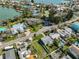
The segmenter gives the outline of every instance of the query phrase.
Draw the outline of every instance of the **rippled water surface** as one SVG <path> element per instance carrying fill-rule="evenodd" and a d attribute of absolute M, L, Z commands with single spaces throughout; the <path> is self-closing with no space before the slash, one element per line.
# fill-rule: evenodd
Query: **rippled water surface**
<path fill-rule="evenodd" d="M 15 10 L 11 8 L 1 7 L 0 5 L 0 20 L 12 19 L 12 18 L 22 15 L 20 13 Z"/>

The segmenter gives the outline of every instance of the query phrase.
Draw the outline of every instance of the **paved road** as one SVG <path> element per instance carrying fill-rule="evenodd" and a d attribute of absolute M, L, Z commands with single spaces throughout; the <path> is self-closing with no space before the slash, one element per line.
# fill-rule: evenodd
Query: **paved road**
<path fill-rule="evenodd" d="M 4 41 L 1 46 L 0 47 L 0 48 L 4 48 L 5 47 L 13 44 L 20 41 L 26 41 L 24 40 L 31 38 L 29 37 L 33 37 L 34 33 L 31 33 L 30 35 L 20 38 L 19 38 L 15 40 L 10 41 L 5 43 Z"/>
<path fill-rule="evenodd" d="M 70 20 L 57 25 L 50 26 L 44 27 L 38 31 L 37 32 L 33 33 L 30 34 L 30 35 L 20 38 L 19 38 L 15 40 L 13 40 L 9 42 L 4 43 L 4 41 L 1 46 L 0 44 L 0 48 L 4 48 L 5 47 L 13 44 L 19 41 L 26 41 L 24 40 L 31 38 L 29 37 L 34 37 L 32 36 L 36 33 L 37 35 L 47 31 L 52 29 L 53 28 L 57 28 L 60 24 L 60 26 L 66 24 L 73 22 L 78 20 L 79 18 L 75 18 L 77 19 Z"/>
<path fill-rule="evenodd" d="M 45 32 L 49 30 L 49 31 L 53 29 L 53 28 L 57 28 L 57 27 L 62 25 L 71 23 L 78 20 L 79 18 L 75 18 L 77 19 L 74 19 L 61 23 L 57 25 L 49 26 L 44 27 L 37 32 L 36 33 L 37 35 L 43 33 L 41 32 Z"/>

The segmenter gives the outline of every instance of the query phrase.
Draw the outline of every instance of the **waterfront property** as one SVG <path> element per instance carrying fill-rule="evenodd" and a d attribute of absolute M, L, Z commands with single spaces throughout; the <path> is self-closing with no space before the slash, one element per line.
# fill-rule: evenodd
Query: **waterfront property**
<path fill-rule="evenodd" d="M 14 25 L 13 25 L 11 29 L 12 34 L 17 34 L 19 30 L 19 32 L 24 32 L 26 27 L 23 23 L 19 23 Z"/>

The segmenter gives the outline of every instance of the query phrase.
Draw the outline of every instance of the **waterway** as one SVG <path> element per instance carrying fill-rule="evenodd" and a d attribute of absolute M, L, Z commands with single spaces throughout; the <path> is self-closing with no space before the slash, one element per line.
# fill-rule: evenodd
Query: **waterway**
<path fill-rule="evenodd" d="M 69 1 L 65 0 L 34 0 L 36 4 L 37 3 L 41 3 L 50 4 L 52 3 L 53 4 L 58 4 L 65 3 L 69 3 Z"/>
<path fill-rule="evenodd" d="M 20 13 L 15 10 L 11 8 L 1 7 L 0 5 L 0 20 L 13 19 L 13 18 L 21 15 Z M 38 3 L 51 4 L 49 3 L 56 4 L 60 4 L 68 1 L 64 0 L 33 0 L 36 2 L 34 3 Z M 16 1 L 20 1 L 22 0 L 18 0 Z M 30 1 L 31 0 L 29 0 L 29 1 Z"/>
<path fill-rule="evenodd" d="M 53 3 L 51 4 L 58 4 L 65 3 L 69 3 L 70 0 L 34 0 L 35 3 L 40 3 L 49 4 Z M 24 1 L 22 0 L 15 0 L 18 1 Z M 28 1 L 32 1 L 30 0 L 25 0 Z"/>
<path fill-rule="evenodd" d="M 17 17 L 21 15 L 21 14 L 14 9 L 10 8 L 2 7 L 0 5 L 0 20 L 1 20 L 14 19 L 12 18 Z"/>

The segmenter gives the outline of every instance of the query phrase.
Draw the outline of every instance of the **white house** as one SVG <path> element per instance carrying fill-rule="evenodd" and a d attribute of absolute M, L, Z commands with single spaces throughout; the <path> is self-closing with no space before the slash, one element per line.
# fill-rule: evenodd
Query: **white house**
<path fill-rule="evenodd" d="M 53 42 L 53 40 L 48 36 L 44 36 L 46 37 L 41 38 L 42 42 L 46 45 L 48 44 L 52 44 Z"/>
<path fill-rule="evenodd" d="M 3 59 L 3 55 L 0 55 L 0 59 Z"/>
<path fill-rule="evenodd" d="M 61 36 L 57 33 L 50 33 L 49 36 L 53 39 L 57 39 Z"/>
<path fill-rule="evenodd" d="M 20 59 L 26 59 L 27 56 L 30 55 L 31 51 L 29 50 L 20 50 L 22 51 L 18 51 L 18 52 Z"/>

